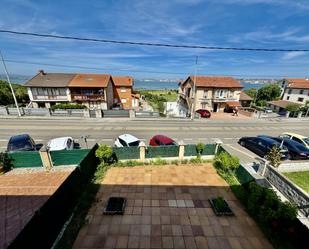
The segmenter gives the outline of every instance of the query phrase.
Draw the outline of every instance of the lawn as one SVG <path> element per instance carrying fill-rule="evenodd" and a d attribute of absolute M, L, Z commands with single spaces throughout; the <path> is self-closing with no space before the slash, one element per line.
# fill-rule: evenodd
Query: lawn
<path fill-rule="evenodd" d="M 283 174 L 297 185 L 302 188 L 305 192 L 309 193 L 309 171 L 303 171 L 301 172 L 291 172 L 283 173 Z"/>

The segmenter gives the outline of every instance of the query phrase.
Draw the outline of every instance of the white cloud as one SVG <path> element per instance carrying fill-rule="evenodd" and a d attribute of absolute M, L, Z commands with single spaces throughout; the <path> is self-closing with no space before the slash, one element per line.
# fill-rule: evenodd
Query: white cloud
<path fill-rule="evenodd" d="M 296 51 L 294 52 L 289 52 L 285 53 L 282 57 L 283 60 L 289 60 L 293 59 L 297 57 L 299 57 L 303 55 L 308 54 L 308 51 L 307 53 L 305 52 L 300 51 Z"/>

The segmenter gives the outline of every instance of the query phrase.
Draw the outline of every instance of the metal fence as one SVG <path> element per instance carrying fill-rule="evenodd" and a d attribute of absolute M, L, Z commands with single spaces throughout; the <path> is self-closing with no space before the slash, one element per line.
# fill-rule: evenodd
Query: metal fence
<path fill-rule="evenodd" d="M 140 148 L 138 147 L 124 147 L 120 148 L 114 147 L 113 150 L 115 156 L 117 160 L 130 160 L 139 159 L 140 157 Z"/>
<path fill-rule="evenodd" d="M 135 113 L 135 117 L 140 118 L 156 118 L 160 117 L 160 113 L 159 112 L 143 111 L 139 111 Z"/>
<path fill-rule="evenodd" d="M 103 117 L 107 118 L 120 117 L 128 117 L 130 116 L 129 111 L 130 110 L 103 110 Z"/>

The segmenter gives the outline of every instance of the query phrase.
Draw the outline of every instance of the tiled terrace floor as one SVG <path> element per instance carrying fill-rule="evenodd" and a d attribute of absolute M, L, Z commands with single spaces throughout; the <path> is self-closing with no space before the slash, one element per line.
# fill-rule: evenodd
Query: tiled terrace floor
<path fill-rule="evenodd" d="M 7 174 L 0 176 L 0 249 L 6 248 L 30 220 L 34 214 L 59 187 L 72 171 L 71 169 L 67 171 L 46 173 L 48 172 L 29 173 L 17 174 Z"/>
<path fill-rule="evenodd" d="M 233 248 L 237 249 L 246 248 L 272 248 L 255 223 L 245 212 L 225 182 L 216 173 L 212 165 L 203 165 L 199 166 L 154 166 L 123 168 L 113 168 L 108 171 L 97 195 L 97 199 L 88 214 L 88 223 L 82 227 L 74 244 L 73 248 L 188 248 L 192 249 L 199 248 Z M 209 205 L 208 198 L 220 195 L 224 197 L 229 203 L 236 215 L 235 217 L 216 217 Z M 102 214 L 107 201 L 110 196 L 127 197 L 127 207 L 123 216 L 107 216 Z"/>

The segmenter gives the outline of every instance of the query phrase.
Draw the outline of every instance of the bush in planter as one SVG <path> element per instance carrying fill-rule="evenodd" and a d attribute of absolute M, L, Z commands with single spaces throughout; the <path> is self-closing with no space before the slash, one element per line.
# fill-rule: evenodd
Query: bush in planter
<path fill-rule="evenodd" d="M 201 143 L 199 143 L 196 145 L 197 155 L 200 156 L 201 155 L 205 148 L 205 144 Z"/>
<path fill-rule="evenodd" d="M 100 163 L 106 164 L 110 164 L 114 162 L 113 151 L 111 147 L 107 145 L 99 145 L 99 147 L 96 151 L 95 154 L 98 159 L 102 162 Z"/>
<path fill-rule="evenodd" d="M 238 158 L 235 156 L 231 156 L 226 152 L 222 152 L 217 155 L 216 155 L 214 163 L 215 167 L 223 171 L 228 171 L 235 172 L 235 171 L 239 166 L 240 165 L 239 158 Z"/>
<path fill-rule="evenodd" d="M 13 167 L 13 162 L 11 158 L 9 157 L 7 153 L 0 152 L 0 169 L 2 168 L 4 172 L 6 172 L 12 169 Z M 0 171 L 1 173 L 1 169 Z"/>

